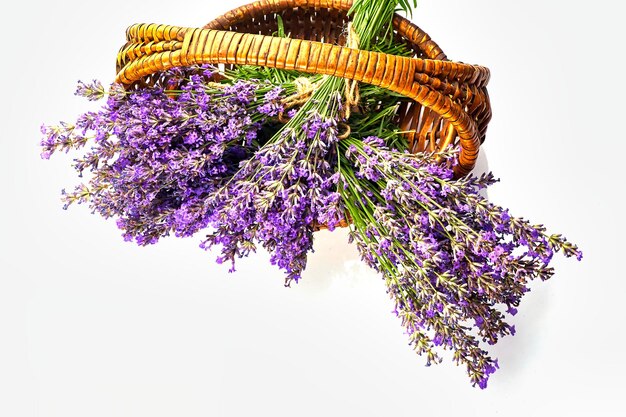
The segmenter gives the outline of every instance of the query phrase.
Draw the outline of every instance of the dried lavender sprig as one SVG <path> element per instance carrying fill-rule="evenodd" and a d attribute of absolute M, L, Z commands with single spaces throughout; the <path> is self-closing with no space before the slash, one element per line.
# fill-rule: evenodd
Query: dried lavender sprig
<path fill-rule="evenodd" d="M 514 333 L 515 328 L 506 323 L 496 305 L 507 305 L 509 314 L 514 314 L 521 298 L 528 291 L 527 282 L 535 278 L 548 279 L 554 272 L 548 266 L 554 252 L 562 249 L 567 256 L 583 256 L 578 249 L 561 237 L 549 237 L 542 226 L 531 226 L 527 221 L 511 217 L 506 210 L 487 202 L 478 192 L 495 181 L 491 175 L 454 180 L 451 167 L 438 163 L 434 156 L 425 154 L 412 155 L 389 150 L 379 138 L 367 138 L 362 142 L 351 138 L 338 144 L 346 160 L 342 164 L 342 196 L 355 225 L 350 237 L 356 242 L 365 261 L 384 275 L 391 297 L 395 299 L 397 314 L 401 316 L 416 352 L 427 354 L 427 364 L 438 359 L 434 349 L 453 349 L 455 361 L 465 364 L 473 384 L 485 388 L 489 376 L 497 367 L 497 361 L 489 357 L 470 330 L 474 328 L 481 339 L 493 345 L 502 336 Z"/>
<path fill-rule="evenodd" d="M 203 212 L 205 196 L 235 173 L 238 162 L 249 156 L 258 146 L 256 139 L 261 123 L 279 112 L 283 89 L 266 83 L 237 82 L 233 85 L 216 86 L 211 81 L 214 68 L 206 66 L 172 70 L 163 75 L 165 84 L 175 85 L 178 90 L 166 90 L 159 87 L 126 91 L 116 84 L 107 92 L 108 102 L 100 111 L 85 113 L 72 125 L 62 123 L 60 127 L 44 128 L 42 157 L 47 158 L 57 150 L 80 149 L 91 141 L 95 145 L 73 164 L 81 177 L 85 170 L 90 173 L 90 182 L 78 186 L 73 192 L 63 192 L 66 206 L 73 203 L 89 203 L 93 211 L 107 217 L 116 217 L 126 239 L 134 239 L 140 244 L 154 243 L 158 238 L 173 232 L 180 236 L 187 236 L 206 226 L 209 213 Z M 92 98 L 103 94 L 101 84 L 80 84 L 77 94 Z"/>
<path fill-rule="evenodd" d="M 207 249 L 220 244 L 221 252 L 218 263 L 229 261 L 233 272 L 236 259 L 255 251 L 258 243 L 271 253 L 271 262 L 286 272 L 285 286 L 299 280 L 306 265 L 307 255 L 312 249 L 314 224 L 325 223 L 331 230 L 345 217 L 336 188 L 338 177 L 336 166 L 329 161 L 338 160 L 333 154 L 337 140 L 337 120 L 329 116 L 337 113 L 341 105 L 339 96 L 334 96 L 323 113 L 310 110 L 301 123 L 298 119 L 290 124 L 254 154 L 252 158 L 242 163 L 242 167 L 227 184 L 213 194 L 207 202 L 212 213 L 211 224 L 215 230 L 201 246 Z M 293 127 L 297 122 L 301 127 Z"/>

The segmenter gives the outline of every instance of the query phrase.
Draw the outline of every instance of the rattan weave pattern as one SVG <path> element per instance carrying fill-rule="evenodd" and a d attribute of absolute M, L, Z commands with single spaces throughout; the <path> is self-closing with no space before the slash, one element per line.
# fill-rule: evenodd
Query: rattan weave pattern
<path fill-rule="evenodd" d="M 411 151 L 438 151 L 453 143 L 460 143 L 459 164 L 454 168 L 457 175 L 465 175 L 473 169 L 491 116 L 491 110 L 486 87 L 490 74 L 488 69 L 481 66 L 449 61 L 437 44 L 417 26 L 400 16 L 394 18 L 395 34 L 413 49 L 415 56 L 410 58 L 344 47 L 346 36 L 347 13 L 353 0 L 261 0 L 228 12 L 201 28 L 190 28 L 167 25 L 149 24 L 133 24 L 127 31 L 127 41 L 117 56 L 117 81 L 127 85 L 173 67 L 200 64 L 255 65 L 341 77 L 379 86 L 401 94 L 413 100 L 402 105 L 399 110 L 400 129 L 408 131 L 407 138 Z M 288 38 L 271 36 L 277 31 L 277 14 L 282 17 Z"/>

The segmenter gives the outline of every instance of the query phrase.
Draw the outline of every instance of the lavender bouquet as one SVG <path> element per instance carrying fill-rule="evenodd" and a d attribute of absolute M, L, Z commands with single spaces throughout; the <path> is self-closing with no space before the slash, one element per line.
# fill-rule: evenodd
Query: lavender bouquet
<path fill-rule="evenodd" d="M 515 314 L 531 279 L 547 280 L 554 274 L 549 262 L 559 250 L 567 257 L 583 258 L 579 249 L 559 234 L 548 234 L 543 226 L 533 224 L 486 200 L 479 192 L 496 181 L 492 174 L 454 179 L 453 170 L 458 151 L 453 148 L 438 154 L 407 152 L 404 136 L 395 122 L 399 105 L 405 98 L 375 86 L 347 84 L 343 79 L 244 66 L 222 71 L 212 66 L 193 66 L 165 71 L 155 85 L 129 90 L 115 84 L 106 89 L 100 82 L 80 83 L 76 93 L 90 100 L 107 100 L 99 111 L 82 114 L 75 123 L 43 127 L 42 157 L 46 159 L 58 151 L 85 150 L 72 164 L 81 178 L 86 173 L 88 180 L 62 195 L 66 205 L 87 203 L 93 212 L 115 220 L 125 239 L 141 245 L 154 244 L 163 236 L 191 237 L 204 230 L 209 230 L 200 247 L 208 249 L 218 246 L 217 263 L 228 263 L 234 272 L 237 259 L 255 252 L 259 245 L 271 254 L 271 262 L 285 272 L 285 286 L 300 280 L 318 228 L 350 227 L 350 241 L 356 244 L 364 262 L 381 274 L 415 352 L 426 357 L 426 365 L 441 362 L 441 351 L 452 350 L 454 361 L 465 366 L 472 384 L 484 388 L 498 364 L 483 347 L 516 332 L 505 318 Z M 413 52 L 393 38 L 389 29 L 394 10 L 399 6 L 408 11 L 411 5 L 404 0 L 357 0 L 353 7 L 352 32 L 363 48 L 409 56 Z"/>

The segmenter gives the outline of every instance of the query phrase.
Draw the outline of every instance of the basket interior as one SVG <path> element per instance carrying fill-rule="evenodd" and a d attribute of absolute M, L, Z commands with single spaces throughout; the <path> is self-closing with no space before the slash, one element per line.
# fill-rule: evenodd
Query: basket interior
<path fill-rule="evenodd" d="M 203 27 L 210 29 L 228 30 L 237 32 L 272 36 L 278 32 L 280 17 L 286 35 L 291 38 L 315 41 L 343 46 L 346 42 L 346 27 L 350 20 L 347 9 L 297 6 L 266 12 L 264 8 L 254 8 L 243 6 L 212 21 Z M 408 47 L 414 51 L 414 57 L 419 58 L 447 60 L 446 56 L 436 43 L 423 31 L 398 15 L 394 21 L 394 33 L 398 41 L 404 41 Z"/>

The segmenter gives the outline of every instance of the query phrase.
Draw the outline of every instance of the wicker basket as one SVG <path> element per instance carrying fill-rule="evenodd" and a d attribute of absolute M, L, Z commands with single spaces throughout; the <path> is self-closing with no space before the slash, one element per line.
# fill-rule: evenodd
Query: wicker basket
<path fill-rule="evenodd" d="M 402 104 L 397 112 L 401 130 L 406 131 L 410 151 L 438 151 L 452 144 L 460 144 L 461 150 L 455 172 L 459 177 L 473 170 L 491 116 L 491 112 L 486 85 L 489 79 L 489 70 L 485 67 L 449 61 L 441 49 L 423 30 L 397 14 L 393 22 L 396 36 L 407 44 L 415 53 L 413 58 L 403 57 L 345 47 L 346 40 L 345 29 L 352 0 L 262 0 L 235 9 L 216 19 L 203 28 L 190 28 L 153 24 L 136 24 L 127 29 L 127 42 L 117 56 L 117 81 L 129 86 L 140 80 L 148 82 L 160 72 L 172 67 L 199 64 L 255 65 L 342 77 L 379 86 L 401 94 L 413 100 Z M 278 30 L 276 14 L 282 17 L 287 38 L 270 36 Z"/>

